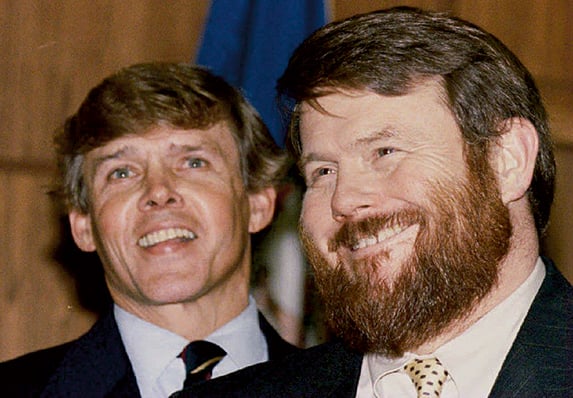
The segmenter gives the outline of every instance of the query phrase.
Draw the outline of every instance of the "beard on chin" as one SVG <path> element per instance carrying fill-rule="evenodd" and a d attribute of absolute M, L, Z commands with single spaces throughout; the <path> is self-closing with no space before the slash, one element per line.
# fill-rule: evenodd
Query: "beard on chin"
<path fill-rule="evenodd" d="M 340 256 L 337 264 L 330 264 L 302 225 L 301 238 L 309 261 L 313 267 L 316 284 L 324 302 L 326 320 L 335 335 L 341 338 L 352 348 L 364 353 L 377 353 L 390 357 L 399 357 L 436 338 L 456 321 L 470 315 L 472 310 L 492 289 L 498 280 L 499 264 L 509 250 L 511 231 L 508 209 L 502 203 L 493 173 L 488 164 L 484 171 L 470 172 L 467 180 L 442 184 L 433 182 L 428 195 L 433 208 L 426 212 L 415 209 L 402 210 L 395 213 L 343 224 L 334 238 L 327 244 L 331 253 L 340 247 L 351 248 L 357 238 L 375 234 L 385 226 L 419 224 L 419 230 L 412 253 L 391 278 L 385 279 L 380 271 L 390 259 L 386 251 L 372 257 L 344 263 Z"/>

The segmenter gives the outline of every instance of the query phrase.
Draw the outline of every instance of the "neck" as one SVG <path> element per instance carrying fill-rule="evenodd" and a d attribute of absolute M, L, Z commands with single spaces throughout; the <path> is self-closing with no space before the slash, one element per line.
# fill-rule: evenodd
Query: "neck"
<path fill-rule="evenodd" d="M 126 311 L 131 313 L 146 321 L 177 334 L 191 341 L 196 340 L 203 339 L 242 313 L 247 307 L 249 302 L 248 289 L 242 291 L 235 291 L 234 300 L 231 302 L 222 303 L 216 300 L 216 297 L 210 296 L 190 302 L 141 307 L 135 308 L 124 302 L 121 303 L 115 302 Z"/>

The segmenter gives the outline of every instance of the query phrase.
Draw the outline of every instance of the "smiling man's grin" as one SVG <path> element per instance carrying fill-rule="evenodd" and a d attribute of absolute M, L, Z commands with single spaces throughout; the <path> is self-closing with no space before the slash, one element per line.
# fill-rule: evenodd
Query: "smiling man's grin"
<path fill-rule="evenodd" d="M 187 229 L 179 228 L 167 228 L 169 229 L 164 229 L 150 233 L 142 237 L 138 241 L 138 246 L 145 248 L 151 247 L 164 242 L 171 240 L 193 240 L 196 238 L 196 234 L 192 231 Z"/>
<path fill-rule="evenodd" d="M 370 235 L 363 238 L 357 240 L 351 247 L 351 251 L 354 251 L 368 247 L 384 241 L 400 233 L 405 230 L 408 226 L 397 225 L 389 228 L 385 228 L 379 231 L 377 235 Z"/>

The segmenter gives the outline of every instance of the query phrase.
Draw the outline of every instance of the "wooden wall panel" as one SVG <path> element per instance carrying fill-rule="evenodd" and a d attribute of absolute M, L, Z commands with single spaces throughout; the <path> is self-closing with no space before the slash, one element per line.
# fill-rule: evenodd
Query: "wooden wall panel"
<path fill-rule="evenodd" d="M 332 0 L 332 9 L 335 19 L 341 19 L 355 14 L 393 6 L 406 5 L 447 12 L 473 22 L 484 28 L 497 36 L 512 49 L 537 77 L 556 81 L 570 81 L 570 67 L 573 63 L 573 52 L 570 47 L 573 42 L 573 26 L 570 22 L 573 15 L 573 3 L 569 0 L 527 1 L 517 0 L 355 0 L 351 2 L 344 0 Z"/>
<path fill-rule="evenodd" d="M 0 50 L 2 54 L 0 81 L 2 89 L 2 102 L 0 108 L 0 158 L 4 161 L 17 161 L 21 159 L 47 161 L 51 159 L 50 144 L 51 131 L 68 115 L 75 110 L 89 89 L 110 73 L 121 67 L 132 63 L 153 60 L 190 61 L 194 54 L 208 6 L 207 1 L 177 0 L 170 1 L 156 0 L 106 1 L 76 0 L 51 1 L 31 0 L 6 0 L 1 3 L 0 12 L 2 16 Z"/>
<path fill-rule="evenodd" d="M 355 0 L 351 1 L 343 0 L 330 0 L 331 10 L 333 19 L 337 20 L 346 18 L 356 14 L 374 11 L 379 9 L 400 6 L 410 6 L 446 12 L 452 9 L 453 0 Z"/>
<path fill-rule="evenodd" d="M 0 358 L 5 359 L 22 353 L 69 340 L 87 329 L 93 321 L 93 315 L 88 313 L 79 305 L 73 281 L 60 265 L 53 260 L 53 253 L 58 237 L 58 224 L 54 217 L 51 199 L 46 194 L 46 175 L 12 172 L 0 172 L 0 185 L 6 194 L 0 195 L 0 214 L 3 224 L 10 227 L 3 229 L 0 247 L 2 251 L 2 260 L 0 264 L 0 348 Z"/>
<path fill-rule="evenodd" d="M 497 36 L 519 56 L 521 60 L 538 79 L 553 81 L 562 81 L 569 80 L 570 68 L 573 63 L 573 53 L 570 48 L 573 41 L 573 26 L 570 19 L 573 15 L 573 3 L 569 0 L 531 1 L 515 0 L 484 0 L 476 1 L 466 0 L 454 2 L 453 9 L 455 14 L 474 22 Z"/>
<path fill-rule="evenodd" d="M 552 214 L 545 246 L 546 251 L 569 280 L 573 284 L 573 241 L 571 231 L 573 231 L 573 172 L 573 145 L 558 145 L 556 152 L 556 160 L 558 165 L 557 174 L 557 185 L 555 203 L 552 209 Z"/>
<path fill-rule="evenodd" d="M 571 122 L 573 118 L 573 76 L 570 72 L 573 68 L 573 26 L 570 22 L 573 17 L 573 2 L 568 0 L 531 1 L 513 0 L 483 0 L 477 1 L 466 0 L 452 2 L 452 12 L 456 15 L 474 22 L 497 36 L 514 52 L 533 74 L 540 88 L 551 116 L 555 139 L 560 144 L 573 144 L 573 130 Z"/>

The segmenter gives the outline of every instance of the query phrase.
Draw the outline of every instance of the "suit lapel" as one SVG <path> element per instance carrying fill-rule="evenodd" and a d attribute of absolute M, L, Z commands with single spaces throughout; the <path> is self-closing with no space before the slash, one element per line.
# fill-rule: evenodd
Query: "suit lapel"
<path fill-rule="evenodd" d="M 293 394 L 288 396 L 297 396 L 296 393 L 301 392 L 300 396 L 311 397 L 334 397 L 338 398 L 355 397 L 361 369 L 362 355 L 350 350 L 342 343 L 338 341 L 333 341 L 307 350 L 296 356 L 298 361 L 285 363 L 285 370 L 281 371 L 281 382 L 285 384 L 283 388 Z M 280 393 L 280 389 L 275 389 L 276 393 Z"/>
<path fill-rule="evenodd" d="M 59 367 L 51 378 L 42 395 L 46 397 L 104 397 L 125 396 L 136 397 L 140 396 L 129 360 L 126 353 L 112 311 L 110 311 L 96 323 L 89 332 L 76 341 L 65 355 Z"/>
<path fill-rule="evenodd" d="M 573 289 L 549 260 L 544 259 L 546 264 L 546 277 L 528 313 L 512 347 L 504 363 L 489 397 L 542 397 L 573 396 L 573 363 L 571 358 L 573 343 Z"/>
<path fill-rule="evenodd" d="M 324 364 L 333 363 L 330 367 L 325 366 L 326 380 L 330 380 L 329 390 L 325 396 L 332 397 L 345 397 L 352 398 L 356 396 L 357 389 L 362 365 L 363 355 L 349 350 L 343 343 L 334 342 L 332 352 L 326 359 Z"/>

